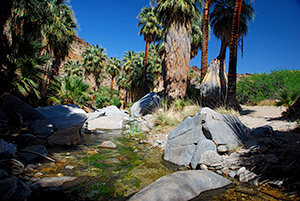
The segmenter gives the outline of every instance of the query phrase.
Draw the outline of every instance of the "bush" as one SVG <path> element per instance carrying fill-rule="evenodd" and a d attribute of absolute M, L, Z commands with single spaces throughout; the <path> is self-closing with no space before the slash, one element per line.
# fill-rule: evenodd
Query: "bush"
<path fill-rule="evenodd" d="M 281 99 L 280 91 L 300 91 L 300 71 L 294 70 L 293 71 L 278 69 L 280 70 L 275 70 L 268 73 L 264 73 L 260 74 L 256 73 L 251 76 L 241 78 L 241 79 L 237 84 L 237 98 L 240 104 L 258 104 L 260 101 L 268 99 Z"/>

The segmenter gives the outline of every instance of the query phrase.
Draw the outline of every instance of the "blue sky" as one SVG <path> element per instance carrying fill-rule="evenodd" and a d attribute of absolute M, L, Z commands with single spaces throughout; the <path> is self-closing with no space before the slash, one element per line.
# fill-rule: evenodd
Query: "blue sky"
<path fill-rule="evenodd" d="M 237 69 L 238 73 L 260 73 L 267 72 L 279 68 L 300 70 L 300 0 L 256 0 L 252 2 L 256 13 L 255 20 L 250 22 L 248 35 L 244 39 L 244 55 L 243 59 L 239 50 L 238 56 L 238 65 Z M 137 25 L 138 21 L 137 16 L 143 7 L 149 5 L 149 0 L 114 0 L 110 1 L 102 0 L 71 0 L 70 3 L 75 13 L 75 16 L 79 25 L 78 35 L 86 41 L 93 45 L 98 44 L 104 47 L 109 57 L 115 56 L 121 58 L 127 50 L 144 51 L 145 47 L 145 43 L 143 40 L 143 36 L 139 36 Z M 218 56 L 221 42 L 211 34 L 211 38 L 208 44 L 208 62 Z M 195 65 L 200 66 L 201 58 L 201 51 L 197 56 L 191 60 L 191 66 Z M 228 69 L 229 51 L 227 48 L 226 67 Z"/>

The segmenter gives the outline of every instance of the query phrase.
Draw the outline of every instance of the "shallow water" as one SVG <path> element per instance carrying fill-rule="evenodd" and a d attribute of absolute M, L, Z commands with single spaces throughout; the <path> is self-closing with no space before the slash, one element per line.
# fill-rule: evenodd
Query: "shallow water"
<path fill-rule="evenodd" d="M 148 145 L 144 144 L 139 144 L 137 141 L 125 138 L 121 131 L 109 131 L 104 134 L 82 134 L 82 144 L 75 148 L 68 148 L 54 147 L 49 149 L 50 156 L 56 160 L 56 163 L 45 163 L 38 169 L 45 177 L 56 176 L 76 176 L 80 178 L 80 186 L 70 190 L 70 199 L 75 200 L 122 200 L 163 176 L 169 174 L 178 170 L 178 166 L 165 162 L 162 158 L 163 150 L 156 148 L 152 148 Z M 97 148 L 101 143 L 110 140 L 117 145 L 117 149 L 109 149 Z"/>
<path fill-rule="evenodd" d="M 151 147 L 145 144 L 139 144 L 137 140 L 126 139 L 121 130 L 117 131 L 108 131 L 103 134 L 83 134 L 81 145 L 71 148 L 54 147 L 49 149 L 50 156 L 56 160 L 56 163 L 45 163 L 38 169 L 45 177 L 58 176 L 75 176 L 79 178 L 75 183 L 75 185 L 67 184 L 64 189 L 67 193 L 69 200 L 125 200 L 132 195 L 159 178 L 163 176 L 179 170 L 184 170 L 187 168 L 182 168 L 162 160 L 163 150 Z M 192 200 L 275 200 L 299 200 L 295 195 L 285 193 L 277 189 L 272 188 L 267 185 L 261 185 L 258 187 L 234 181 L 232 185 L 226 187 L 221 189 L 205 192 Z M 117 145 L 117 149 L 105 149 L 97 147 L 102 143 L 109 140 Z"/>

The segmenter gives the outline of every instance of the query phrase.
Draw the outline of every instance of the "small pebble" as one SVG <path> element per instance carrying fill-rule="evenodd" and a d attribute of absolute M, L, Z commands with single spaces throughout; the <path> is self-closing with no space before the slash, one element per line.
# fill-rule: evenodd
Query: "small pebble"
<path fill-rule="evenodd" d="M 239 168 L 239 170 L 237 172 L 237 176 L 239 176 L 243 173 L 245 172 L 246 168 L 244 167 L 243 167 Z"/>
<path fill-rule="evenodd" d="M 236 174 L 236 171 L 231 170 L 229 173 L 229 175 L 231 178 L 235 178 Z"/>
<path fill-rule="evenodd" d="M 201 164 L 200 167 L 201 170 L 208 170 L 208 168 L 205 164 Z"/>

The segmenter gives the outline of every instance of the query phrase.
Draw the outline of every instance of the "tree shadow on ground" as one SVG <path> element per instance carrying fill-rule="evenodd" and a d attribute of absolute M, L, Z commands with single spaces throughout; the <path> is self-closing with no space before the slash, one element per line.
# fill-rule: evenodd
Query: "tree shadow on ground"
<path fill-rule="evenodd" d="M 248 153 L 243 154 L 241 157 L 242 164 L 248 169 L 258 175 L 261 181 L 270 181 L 276 184 L 277 186 L 282 187 L 288 192 L 296 192 L 299 196 L 300 192 L 300 176 L 299 172 L 300 168 L 300 133 L 284 132 L 277 132 L 272 136 L 257 138 L 256 136 L 255 140 L 258 146 L 257 146 Z"/>
<path fill-rule="evenodd" d="M 240 110 L 240 115 L 248 115 L 255 112 L 255 110 L 242 110 L 241 112 Z"/>

